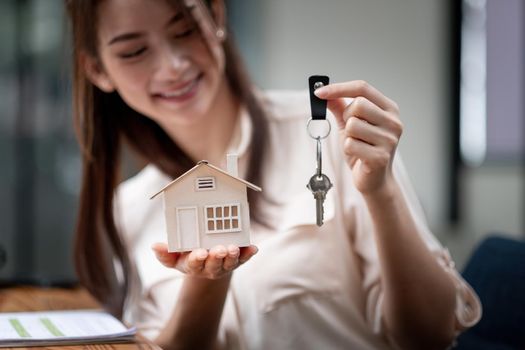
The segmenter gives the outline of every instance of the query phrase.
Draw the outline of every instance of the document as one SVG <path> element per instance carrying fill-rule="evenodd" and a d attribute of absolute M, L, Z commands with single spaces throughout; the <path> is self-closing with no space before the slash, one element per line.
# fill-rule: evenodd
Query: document
<path fill-rule="evenodd" d="M 32 312 L 0 313 L 0 347 L 15 347 L 57 345 L 123 342 L 132 340 L 136 332 L 136 328 L 128 328 L 117 319 L 108 313 L 96 310 L 75 310 L 73 311 L 54 311 Z"/>

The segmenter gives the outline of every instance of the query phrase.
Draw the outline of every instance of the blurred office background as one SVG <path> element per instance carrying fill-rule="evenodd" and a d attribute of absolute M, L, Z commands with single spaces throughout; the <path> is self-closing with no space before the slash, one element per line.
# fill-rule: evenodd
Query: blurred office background
<path fill-rule="evenodd" d="M 0 4 L 0 34 L 2 42 L 0 46 L 0 199 L 0 282 L 14 281 L 44 283 L 63 283 L 74 279 L 74 270 L 71 261 L 71 241 L 76 212 L 80 171 L 79 155 L 71 121 L 68 54 L 63 16 L 62 0 L 2 0 Z"/>
<path fill-rule="evenodd" d="M 448 246 L 459 267 L 463 265 L 475 245 L 488 233 L 499 232 L 521 238 L 525 233 L 524 119 L 525 73 L 523 68 L 525 51 L 524 4 L 521 0 L 326 0 L 230 0 L 230 23 L 256 83 L 264 89 L 305 89 L 307 75 L 328 74 L 334 82 L 356 79 L 367 80 L 399 104 L 405 128 L 400 151 L 433 230 L 441 242 Z M 2 0 L 0 4 L 0 144 L 0 282 L 27 281 L 46 284 L 66 283 L 74 280 L 71 251 L 80 177 L 80 160 L 71 122 L 68 39 L 66 34 L 62 0 Z"/>

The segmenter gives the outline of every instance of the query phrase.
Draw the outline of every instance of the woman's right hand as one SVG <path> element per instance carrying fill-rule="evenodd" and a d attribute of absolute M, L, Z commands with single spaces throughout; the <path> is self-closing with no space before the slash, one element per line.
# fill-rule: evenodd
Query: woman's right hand
<path fill-rule="evenodd" d="M 174 268 L 188 275 L 215 280 L 228 276 L 234 270 L 249 259 L 259 251 L 256 246 L 251 245 L 247 247 L 239 247 L 232 245 L 227 246 L 219 245 L 208 250 L 200 248 L 189 252 L 168 252 L 168 247 L 166 243 L 156 243 L 151 246 L 158 260 L 165 266 L 170 268 Z"/>

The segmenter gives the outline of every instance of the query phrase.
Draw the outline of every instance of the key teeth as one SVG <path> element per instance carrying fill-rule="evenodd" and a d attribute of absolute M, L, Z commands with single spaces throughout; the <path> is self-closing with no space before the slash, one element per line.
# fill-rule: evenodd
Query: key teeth
<path fill-rule="evenodd" d="M 333 187 L 333 185 L 330 180 L 327 176 L 321 173 L 321 176 L 313 175 L 310 180 L 306 186 L 311 192 L 314 197 L 316 201 L 316 223 L 318 227 L 322 227 L 324 220 L 324 207 L 323 207 L 327 192 Z"/>

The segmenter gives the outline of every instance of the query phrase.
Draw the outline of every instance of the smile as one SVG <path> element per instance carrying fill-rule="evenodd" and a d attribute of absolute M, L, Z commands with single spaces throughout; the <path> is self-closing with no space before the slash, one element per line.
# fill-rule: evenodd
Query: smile
<path fill-rule="evenodd" d="M 197 87 L 203 75 L 200 75 L 191 81 L 185 84 L 181 88 L 156 94 L 155 93 L 155 97 L 170 101 L 177 102 L 181 102 L 186 100 L 194 96 L 197 91 Z"/>

